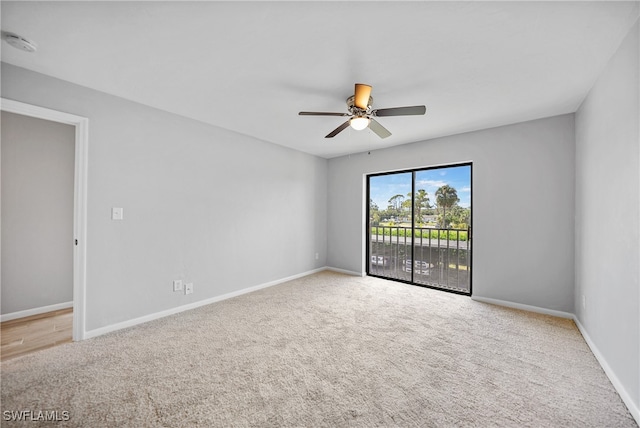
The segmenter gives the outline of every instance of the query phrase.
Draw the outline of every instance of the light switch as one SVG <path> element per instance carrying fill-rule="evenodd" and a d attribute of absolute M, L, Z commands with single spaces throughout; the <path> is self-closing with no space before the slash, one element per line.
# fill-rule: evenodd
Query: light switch
<path fill-rule="evenodd" d="M 112 220 L 123 220 L 123 208 L 112 207 Z"/>

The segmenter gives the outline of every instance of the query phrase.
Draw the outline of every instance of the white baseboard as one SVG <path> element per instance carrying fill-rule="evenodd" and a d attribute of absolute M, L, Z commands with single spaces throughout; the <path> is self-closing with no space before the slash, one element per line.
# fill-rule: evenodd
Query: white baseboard
<path fill-rule="evenodd" d="M 0 315 L 0 322 L 2 322 L 26 317 L 64 309 L 71 308 L 73 307 L 73 301 L 69 301 L 71 302 L 66 302 L 42 307 L 25 310 L 6 314 Z"/>
<path fill-rule="evenodd" d="M 471 296 L 472 300 L 518 309 L 570 319 L 574 321 L 585 341 L 608 377 L 635 420 L 640 426 L 640 411 L 639 404 L 635 403 L 625 388 L 607 362 L 605 358 L 591 339 L 587 332 L 578 319 L 575 314 L 533 306 L 495 299 L 478 296 Z"/>
<path fill-rule="evenodd" d="M 476 301 L 517 309 L 523 310 L 531 312 L 555 316 L 570 319 L 574 319 L 574 314 L 567 312 L 560 311 L 534 306 L 528 305 L 501 300 L 474 295 L 472 295 L 471 299 Z"/>
<path fill-rule="evenodd" d="M 625 388 L 609 365 L 604 357 L 590 337 L 576 316 L 574 314 L 573 319 L 578 328 L 589 347 L 623 401 L 629 410 L 636 422 L 640 425 L 640 409 L 637 402 L 635 403 Z"/>
<path fill-rule="evenodd" d="M 335 272 L 355 276 L 363 277 L 366 275 L 365 274 L 361 272 L 357 272 L 343 269 L 331 267 L 329 267 L 329 266 L 324 269 Z"/>
<path fill-rule="evenodd" d="M 327 268 L 323 267 L 287 277 L 229 293 L 180 306 L 156 313 L 95 329 L 85 332 L 83 339 L 88 339 L 119 330 L 175 314 L 210 304 L 228 299 L 269 287 L 326 270 Z"/>

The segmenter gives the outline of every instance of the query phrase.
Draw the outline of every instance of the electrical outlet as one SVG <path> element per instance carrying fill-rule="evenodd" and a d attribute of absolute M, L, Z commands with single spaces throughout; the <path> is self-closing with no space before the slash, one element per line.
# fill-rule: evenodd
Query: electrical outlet
<path fill-rule="evenodd" d="M 183 284 L 182 280 L 174 280 L 173 283 L 173 291 L 175 292 L 184 290 L 183 289 Z"/>
<path fill-rule="evenodd" d="M 185 286 L 185 295 L 192 294 L 193 292 L 193 283 L 186 283 Z"/>
<path fill-rule="evenodd" d="M 586 309 L 586 296 L 584 295 L 582 295 L 582 303 L 583 309 Z"/>
<path fill-rule="evenodd" d="M 318 260 L 319 258 L 319 253 L 315 253 L 315 259 Z"/>
<path fill-rule="evenodd" d="M 123 208 L 115 207 L 113 207 L 112 210 L 112 220 L 123 220 Z"/>

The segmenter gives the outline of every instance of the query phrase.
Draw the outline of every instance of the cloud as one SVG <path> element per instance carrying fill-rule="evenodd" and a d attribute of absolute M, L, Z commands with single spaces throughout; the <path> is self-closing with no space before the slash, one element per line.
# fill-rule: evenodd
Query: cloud
<path fill-rule="evenodd" d="M 440 180 L 420 180 L 416 181 L 416 187 L 433 187 L 438 188 L 447 184 L 447 182 Z"/>
<path fill-rule="evenodd" d="M 471 190 L 470 186 L 466 186 L 462 187 L 462 188 L 457 191 L 459 192 L 470 192 Z"/>

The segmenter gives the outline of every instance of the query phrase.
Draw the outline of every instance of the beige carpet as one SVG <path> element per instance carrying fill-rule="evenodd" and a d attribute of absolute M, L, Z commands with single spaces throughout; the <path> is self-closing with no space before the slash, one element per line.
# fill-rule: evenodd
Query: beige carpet
<path fill-rule="evenodd" d="M 633 427 L 637 426 L 572 321 L 483 304 L 469 298 L 372 278 L 351 277 L 327 271 L 311 276 L 83 342 L 67 344 L 1 363 L 2 411 L 42 410 L 69 412 L 69 420 L 51 426 L 105 427 L 182 426 L 222 427 L 235 426 L 373 427 L 378 426 L 427 427 Z M 20 425 L 2 421 L 2 426 Z M 26 421 L 23 426 L 38 426 Z"/>

